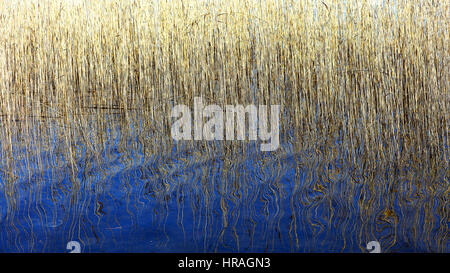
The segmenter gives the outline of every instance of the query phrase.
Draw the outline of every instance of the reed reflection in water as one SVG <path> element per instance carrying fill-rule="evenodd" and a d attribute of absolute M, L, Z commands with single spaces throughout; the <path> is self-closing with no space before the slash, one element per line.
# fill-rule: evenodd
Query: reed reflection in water
<path fill-rule="evenodd" d="M 98 131 L 93 127 L 78 131 L 80 138 L 93 138 L 82 133 L 98 134 L 93 142 L 74 141 L 70 155 L 63 138 L 51 137 L 59 134 L 48 127 L 49 122 L 37 122 L 31 126 L 45 141 L 40 150 L 17 146 L 14 170 L 3 165 L 0 236 L 1 250 L 7 252 L 64 252 L 66 242 L 76 240 L 80 242 L 84 252 L 142 252 L 224 251 L 231 252 L 314 252 L 365 251 L 366 242 L 376 240 L 381 243 L 383 251 L 448 251 L 448 175 L 446 167 L 428 169 L 419 164 L 412 164 L 401 169 L 394 164 L 389 165 L 365 166 L 363 155 L 356 165 L 336 153 L 317 150 L 295 151 L 292 144 L 293 139 L 288 138 L 277 152 L 260 152 L 258 143 L 196 142 L 170 143 L 154 135 L 143 137 L 129 128 L 117 126 L 113 129 Z M 124 118 L 120 115 L 104 114 L 104 121 L 117 125 Z M 21 135 L 16 133 L 15 144 L 20 143 Z M 89 150 L 101 150 L 100 155 L 93 155 Z"/>

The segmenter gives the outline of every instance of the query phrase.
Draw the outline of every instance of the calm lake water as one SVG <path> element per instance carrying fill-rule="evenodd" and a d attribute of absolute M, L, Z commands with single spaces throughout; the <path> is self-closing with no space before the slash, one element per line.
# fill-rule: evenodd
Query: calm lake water
<path fill-rule="evenodd" d="M 111 142 L 99 161 L 83 152 L 83 146 L 77 146 L 76 168 L 70 166 L 56 148 L 40 154 L 45 160 L 38 164 L 31 159 L 19 171 L 12 196 L 7 194 L 6 172 L 2 172 L 0 206 L 0 252 L 70 252 L 65 247 L 70 240 L 80 242 L 81 252 L 367 252 L 366 245 L 370 240 L 380 242 L 382 252 L 412 252 L 449 251 L 448 231 L 448 170 L 440 174 L 440 184 L 429 191 L 416 186 L 416 180 L 427 181 L 419 169 L 401 172 L 397 169 L 381 168 L 369 174 L 364 172 L 365 167 L 339 161 L 325 165 L 320 151 L 292 152 L 291 144 L 285 142 L 277 152 L 261 153 L 256 143 L 249 143 L 239 156 L 230 156 L 220 142 L 210 143 L 215 153 L 204 153 L 205 148 L 190 148 L 181 143 L 168 152 L 152 154 L 136 141 L 134 150 L 123 150 L 119 142 Z M 18 155 L 17 160 L 24 160 Z"/>

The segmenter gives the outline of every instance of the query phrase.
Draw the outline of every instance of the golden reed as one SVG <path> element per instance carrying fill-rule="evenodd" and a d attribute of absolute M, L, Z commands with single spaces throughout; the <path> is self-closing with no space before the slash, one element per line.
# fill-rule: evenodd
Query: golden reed
<path fill-rule="evenodd" d="M 315 204 L 330 204 L 329 224 L 336 221 L 331 204 L 337 193 L 347 192 L 340 198 L 350 206 L 357 199 L 362 227 L 359 231 L 361 242 L 366 242 L 366 235 L 388 228 L 394 230 L 384 239 L 390 247 L 402 231 L 414 241 L 425 240 L 428 248 L 438 252 L 448 248 L 449 143 L 449 7 L 440 1 L 325 1 L 274 1 L 203 1 L 199 0 L 169 1 L 121 0 L 23 1 L 0 0 L 0 128 L 2 188 L 8 201 L 8 219 L 14 219 L 18 184 L 49 169 L 55 178 L 62 169 L 70 173 L 72 183 L 69 190 L 80 190 L 92 180 L 81 181 L 77 175 L 90 169 L 111 161 L 110 152 L 117 149 L 127 167 L 138 163 L 144 165 L 157 158 L 169 157 L 175 144 L 170 135 L 170 111 L 175 104 L 193 105 L 194 97 L 203 97 L 205 101 L 223 106 L 241 104 L 281 105 L 281 148 L 269 158 L 255 151 L 261 169 L 275 167 L 294 154 L 297 180 L 293 181 L 293 193 L 283 192 L 276 176 L 271 182 L 276 196 L 290 196 L 293 211 L 298 202 L 308 207 L 310 218 L 303 220 L 293 212 L 290 235 L 295 250 L 299 243 L 298 226 L 307 224 L 321 232 L 326 232 L 312 220 Z M 192 141 L 184 143 L 180 161 L 209 162 L 220 154 L 225 185 L 220 188 L 232 195 L 252 188 L 248 179 L 236 179 L 230 186 L 227 178 L 234 167 L 232 159 L 248 155 L 246 142 L 207 143 Z M 392 207 L 395 198 L 405 206 L 416 205 L 415 222 L 409 218 L 402 222 Z M 225 202 L 221 202 L 225 229 L 230 227 L 230 213 Z M 167 182 L 155 188 L 163 196 L 175 186 Z M 207 199 L 213 189 L 199 185 L 197 190 Z M 165 163 L 157 167 L 161 175 L 173 173 Z M 99 171 L 108 177 L 115 171 L 113 167 L 101 167 Z M 338 221 L 334 224 L 346 230 L 348 223 Z M 438 236 L 430 237 L 431 230 L 438 230 Z"/>

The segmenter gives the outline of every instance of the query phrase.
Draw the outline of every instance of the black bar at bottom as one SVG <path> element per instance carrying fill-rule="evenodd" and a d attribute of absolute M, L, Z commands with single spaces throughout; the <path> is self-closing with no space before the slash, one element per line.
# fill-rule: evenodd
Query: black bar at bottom
<path fill-rule="evenodd" d="M 33 268 L 38 268 L 40 263 L 48 268 L 52 264 L 60 264 L 72 269 L 78 269 L 82 272 L 89 268 L 89 271 L 97 269 L 104 273 L 108 269 L 119 269 L 128 268 L 133 271 L 123 273 L 130 273 L 140 268 L 148 272 L 204 272 L 296 272 L 311 271 L 311 267 L 319 269 L 329 268 L 333 270 L 342 269 L 355 269 L 360 272 L 370 268 L 382 268 L 396 264 L 404 270 L 412 269 L 425 264 L 439 264 L 440 260 L 444 266 L 444 259 L 448 260 L 449 254 L 369 254 L 300 254 L 290 253 L 286 254 L 278 253 L 265 254 L 261 253 L 248 253 L 244 254 L 224 253 L 217 254 L 207 253 L 184 253 L 128 254 L 68 254 L 0 254 L 0 260 L 4 265 L 11 263 L 16 268 L 29 265 Z M 56 268 L 64 269 L 56 265 Z"/>

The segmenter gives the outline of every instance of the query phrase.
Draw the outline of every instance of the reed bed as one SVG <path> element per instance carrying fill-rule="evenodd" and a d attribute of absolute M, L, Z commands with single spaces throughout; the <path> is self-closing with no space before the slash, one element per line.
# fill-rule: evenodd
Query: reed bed
<path fill-rule="evenodd" d="M 41 180 L 49 179 L 43 172 L 64 170 L 71 178 L 71 191 L 87 187 L 79 176 L 89 177 L 94 166 L 107 177 L 112 170 L 105 164 L 112 151 L 118 150 L 127 166 L 144 165 L 154 162 L 167 163 L 164 158 L 177 157 L 182 160 L 207 162 L 221 156 L 225 184 L 217 187 L 230 193 L 252 187 L 246 183 L 227 182 L 229 173 L 236 166 L 228 159 L 251 155 L 263 166 L 281 165 L 285 158 L 295 155 L 296 178 L 303 171 L 309 174 L 305 185 L 295 178 L 292 206 L 298 201 L 312 210 L 315 202 L 332 203 L 333 193 L 345 191 L 350 204 L 356 199 L 361 209 L 359 216 L 364 224 L 361 233 L 374 221 L 403 232 L 413 223 L 410 218 L 401 224 L 390 203 L 393 199 L 418 193 L 438 198 L 437 206 L 424 201 L 424 211 L 441 215 L 438 219 L 419 220 L 425 231 L 414 231 L 414 242 L 425 237 L 429 248 L 438 251 L 448 250 L 449 138 L 449 7 L 445 2 L 417 0 L 377 1 L 274 1 L 200 1 L 91 0 L 67 1 L 2 1 L 0 5 L 0 129 L 2 186 L 8 201 L 8 215 L 13 220 L 19 182 L 41 175 Z M 248 148 L 248 142 L 209 143 L 198 141 L 175 143 L 170 136 L 170 111 L 175 104 L 193 105 L 194 97 L 202 97 L 208 103 L 220 105 L 277 104 L 282 105 L 281 148 L 269 155 Z M 290 237 L 298 248 L 296 228 L 300 223 L 294 212 Z M 196 188 L 206 199 L 212 192 L 204 185 Z M 230 216 L 224 201 L 221 206 L 227 224 Z M 436 227 L 441 235 L 434 238 L 426 237 Z M 170 183 L 163 184 L 163 192 L 170 191 Z M 388 237 L 389 245 L 395 245 L 395 238 Z M 173 154 L 174 146 L 179 153 Z"/>

